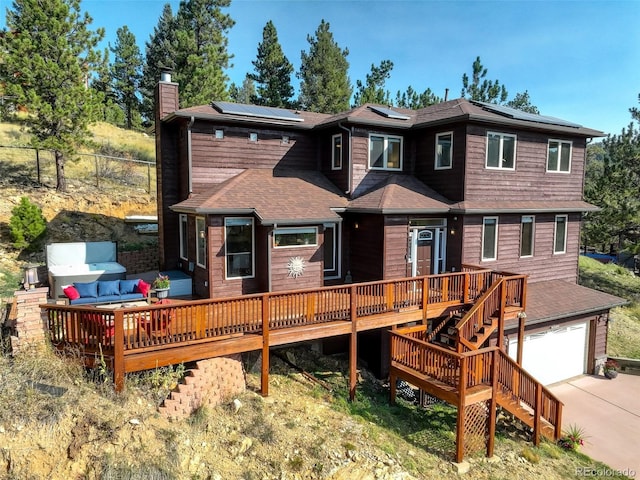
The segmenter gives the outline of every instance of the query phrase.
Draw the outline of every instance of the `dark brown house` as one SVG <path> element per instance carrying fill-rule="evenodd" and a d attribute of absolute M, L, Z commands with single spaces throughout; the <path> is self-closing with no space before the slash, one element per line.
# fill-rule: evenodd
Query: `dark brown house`
<path fill-rule="evenodd" d="M 366 104 L 336 116 L 223 102 L 183 109 L 178 108 L 178 84 L 163 80 L 158 85 L 156 134 L 161 265 L 166 270 L 182 270 L 193 278 L 194 294 L 207 298 L 296 289 L 458 271 L 464 264 L 529 275 L 525 342 L 523 366 L 546 384 L 596 369 L 605 356 L 609 308 L 624 303 L 621 299 L 577 285 L 581 213 L 595 209 L 582 200 L 586 143 L 603 133 L 555 118 L 529 114 L 501 106 L 456 99 L 415 111 Z M 507 328 L 508 345 L 515 351 L 517 336 L 515 323 Z"/>

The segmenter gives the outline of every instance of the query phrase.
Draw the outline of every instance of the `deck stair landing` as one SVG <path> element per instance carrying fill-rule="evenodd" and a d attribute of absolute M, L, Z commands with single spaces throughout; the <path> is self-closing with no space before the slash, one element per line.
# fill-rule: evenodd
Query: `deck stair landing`
<path fill-rule="evenodd" d="M 538 443 L 541 436 L 557 441 L 561 434 L 562 403 L 548 390 L 505 353 L 503 342 L 505 319 L 516 318 L 524 311 L 525 296 L 521 295 L 518 301 L 512 301 L 518 296 L 509 290 L 504 278 L 499 278 L 487 288 L 472 306 L 458 311 L 443 319 L 429 333 L 423 325 L 395 329 L 391 334 L 391 366 L 390 370 L 391 400 L 395 400 L 395 383 L 398 378 L 414 385 L 422 391 L 454 405 L 458 410 L 456 442 L 456 461 L 461 461 L 466 456 L 486 447 L 487 455 L 492 456 L 497 406 L 502 407 L 532 430 L 534 444 Z M 488 339 L 496 334 L 496 346 L 487 347 Z"/>

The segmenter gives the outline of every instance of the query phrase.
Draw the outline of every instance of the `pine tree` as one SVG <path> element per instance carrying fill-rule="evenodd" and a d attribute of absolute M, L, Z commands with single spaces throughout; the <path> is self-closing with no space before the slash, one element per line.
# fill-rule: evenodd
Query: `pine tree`
<path fill-rule="evenodd" d="M 110 50 L 116 56 L 111 67 L 111 76 L 113 80 L 113 87 L 118 103 L 124 112 L 126 119 L 126 127 L 131 130 L 134 125 L 139 127 L 140 121 L 140 102 L 138 98 L 138 90 L 141 77 L 142 57 L 139 48 L 136 43 L 135 35 L 129 31 L 128 27 L 124 26 L 117 30 L 117 36 L 115 46 Z"/>
<path fill-rule="evenodd" d="M 347 60 L 348 49 L 342 50 L 333 39 L 329 23 L 322 20 L 314 36 L 308 35 L 307 39 L 310 45 L 308 53 L 301 51 L 301 65 L 298 76 L 301 80 L 299 104 L 304 110 L 327 113 L 335 113 L 349 109 L 349 101 L 352 93 L 352 89 L 348 75 L 349 64 Z"/>
<path fill-rule="evenodd" d="M 232 56 L 227 51 L 228 40 L 226 34 L 236 22 L 227 14 L 223 14 L 221 8 L 230 6 L 230 0 L 181 0 L 175 23 L 176 29 L 175 33 L 176 43 L 174 76 L 176 82 L 180 84 L 180 102 L 182 108 L 210 103 L 214 100 L 228 100 L 226 85 L 228 78 L 224 71 L 229 65 Z"/>
<path fill-rule="evenodd" d="M 383 60 L 377 68 L 373 63 L 371 66 L 371 72 L 367 74 L 365 83 L 359 80 L 356 81 L 356 92 L 354 95 L 354 106 L 358 106 L 367 103 L 385 104 L 387 105 L 391 103 L 389 90 L 385 90 L 386 80 L 390 78 L 391 71 L 394 65 L 391 60 Z"/>
<path fill-rule="evenodd" d="M 97 117 L 103 121 L 116 125 L 123 125 L 125 121 L 124 113 L 117 104 L 117 99 L 112 87 L 111 76 L 109 69 L 109 49 L 105 47 L 100 63 L 96 68 L 96 73 L 94 77 L 91 81 L 91 87 L 102 96 L 101 110 Z"/>
<path fill-rule="evenodd" d="M 444 100 L 433 93 L 429 87 L 424 92 L 420 93 L 414 90 L 412 86 L 408 86 L 405 92 L 398 91 L 396 94 L 395 105 L 402 108 L 417 109 L 426 107 L 443 101 Z"/>
<path fill-rule="evenodd" d="M 175 32 L 175 18 L 172 11 L 171 5 L 168 3 L 164 5 L 163 11 L 153 32 L 145 45 L 145 59 L 142 78 L 140 86 L 140 92 L 142 96 L 142 106 L 141 110 L 147 124 L 152 123 L 154 118 L 155 99 L 154 98 L 155 87 L 160 79 L 161 69 L 166 68 L 174 69 L 176 53 L 175 48 L 176 43 Z"/>
<path fill-rule="evenodd" d="M 276 29 L 271 19 L 263 28 L 263 40 L 258 46 L 257 58 L 252 62 L 256 73 L 247 76 L 257 84 L 257 93 L 252 100 L 255 104 L 275 107 L 292 108 L 291 96 L 295 93 L 291 83 L 291 75 L 294 69 L 283 52 L 279 42 Z"/>
<path fill-rule="evenodd" d="M 531 103 L 531 99 L 527 90 L 522 93 L 517 93 L 513 99 L 506 103 L 506 106 L 520 110 L 526 112 L 534 114 L 538 114 L 540 113 L 537 107 Z"/>
<path fill-rule="evenodd" d="M 252 79 L 247 75 L 243 81 L 242 85 L 239 87 L 234 83 L 231 84 L 229 88 L 229 92 L 231 100 L 237 103 L 246 104 L 250 104 L 252 100 L 256 95 L 256 90 L 255 85 Z"/>
<path fill-rule="evenodd" d="M 105 32 L 100 28 L 95 32 L 88 29 L 93 19 L 86 13 L 81 16 L 79 0 L 14 0 L 12 9 L 7 10 L 6 29 L 0 37 L 0 49 L 3 53 L 2 64 L 8 94 L 16 97 L 17 103 L 28 109 L 30 113 L 24 121 L 33 135 L 33 146 L 54 151 L 57 179 L 57 190 L 66 191 L 65 162 L 88 137 L 88 125 L 97 115 L 100 110 L 101 96 L 86 85 L 91 73 L 100 62 L 100 54 L 95 48 Z"/>
<path fill-rule="evenodd" d="M 491 81 L 486 79 L 488 70 L 482 65 L 479 55 L 472 65 L 472 78 L 470 82 L 466 73 L 463 74 L 462 81 L 463 85 L 461 93 L 462 97 L 487 103 L 491 103 L 502 104 L 507 100 L 508 93 L 504 85 L 500 85 L 499 80 Z"/>

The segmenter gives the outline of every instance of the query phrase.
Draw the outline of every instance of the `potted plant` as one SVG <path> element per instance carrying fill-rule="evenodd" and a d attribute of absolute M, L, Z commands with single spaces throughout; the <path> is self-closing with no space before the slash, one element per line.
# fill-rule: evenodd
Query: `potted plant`
<path fill-rule="evenodd" d="M 617 377 L 619 368 L 619 364 L 614 360 L 613 359 L 609 359 L 605 362 L 604 367 L 604 374 L 606 378 L 612 379 Z"/>
<path fill-rule="evenodd" d="M 168 275 L 158 274 L 157 278 L 154 280 L 153 285 L 157 297 L 162 299 L 167 297 L 169 292 L 170 286 L 170 280 Z"/>

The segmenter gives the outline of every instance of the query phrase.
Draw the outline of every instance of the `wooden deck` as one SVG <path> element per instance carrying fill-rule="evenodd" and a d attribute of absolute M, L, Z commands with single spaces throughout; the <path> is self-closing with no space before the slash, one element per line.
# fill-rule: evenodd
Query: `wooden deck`
<path fill-rule="evenodd" d="M 491 451 L 497 403 L 525 420 L 530 422 L 538 439 L 540 434 L 559 436 L 561 404 L 503 352 L 504 323 L 524 311 L 526 302 L 526 276 L 466 267 L 460 272 L 303 290 L 251 295 L 229 298 L 186 301 L 130 307 L 97 308 L 89 306 L 41 305 L 46 310 L 51 341 L 59 349 L 81 354 L 87 366 L 103 359 L 113 371 L 116 390 L 122 390 L 126 373 L 202 359 L 258 350 L 262 351 L 261 392 L 268 396 L 269 348 L 344 335 L 349 335 L 349 385 L 351 399 L 356 395 L 357 332 L 391 327 L 391 394 L 395 399 L 395 378 L 403 378 L 422 390 L 457 406 L 459 414 L 458 428 L 466 428 L 469 422 L 482 423 L 479 415 L 464 417 L 479 404 L 495 416 L 488 424 Z M 445 324 L 441 321 L 435 328 L 431 319 L 454 318 L 453 313 L 461 315 L 454 326 L 456 344 L 452 350 L 429 343 Z M 467 448 L 464 438 L 482 438 L 484 434 L 459 432 L 457 458 L 461 459 Z M 494 348 L 480 348 L 495 332 L 499 343 Z"/>

